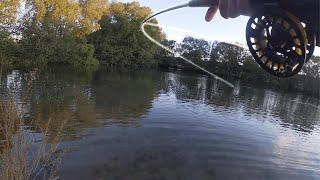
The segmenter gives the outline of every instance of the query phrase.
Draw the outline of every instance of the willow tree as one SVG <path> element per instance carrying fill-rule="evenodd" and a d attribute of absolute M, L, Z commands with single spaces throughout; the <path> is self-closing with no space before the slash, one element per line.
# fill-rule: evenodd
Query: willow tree
<path fill-rule="evenodd" d="M 41 32 L 55 32 L 62 37 L 66 33 L 73 32 L 79 28 L 78 22 L 80 21 L 81 13 L 81 8 L 79 3 L 75 1 L 63 0 L 27 0 L 26 5 L 26 9 L 29 9 L 28 13 L 24 16 L 25 22 L 25 31 L 32 34 L 25 34 L 27 35 L 32 35 Z"/>
<path fill-rule="evenodd" d="M 11 35 L 16 33 L 16 25 L 18 17 L 18 11 L 20 3 L 20 1 L 18 0 L 1 0 L 0 5 L 0 58 L 0 69 L 1 73 L 4 66 L 7 66 L 11 64 L 10 62 L 14 59 L 14 55 L 16 54 L 16 44 L 14 41 L 14 37 Z"/>
<path fill-rule="evenodd" d="M 12 24 L 13 26 L 17 21 L 18 11 L 20 3 L 20 0 L 1 0 L 0 7 L 0 23 L 1 29 L 6 28 L 4 29 L 12 28 Z"/>
<path fill-rule="evenodd" d="M 93 32 L 100 28 L 98 22 L 104 14 L 105 15 L 108 11 L 108 1 L 104 0 L 39 0 L 27 0 L 26 7 L 29 11 L 26 15 L 25 19 L 26 21 L 26 25 L 35 25 L 39 28 L 48 28 L 49 30 L 58 32 L 62 35 L 65 33 L 74 33 L 78 36 L 83 36 Z"/>
<path fill-rule="evenodd" d="M 105 0 L 79 0 L 82 12 L 81 19 L 79 34 L 81 36 L 87 35 L 100 29 L 100 27 L 99 22 L 103 15 L 105 15 L 109 13 L 108 2 Z"/>
<path fill-rule="evenodd" d="M 99 0 L 84 0 L 80 1 L 76 0 L 26 0 L 26 9 L 29 11 L 25 14 L 22 35 L 22 46 L 24 49 L 24 54 L 26 54 L 29 60 L 35 61 L 31 64 L 38 63 L 56 63 L 79 64 L 95 64 L 99 63 L 93 58 L 94 47 L 87 43 L 85 36 L 90 33 L 99 29 L 98 22 L 103 15 L 107 13 L 108 3 L 107 1 Z"/>
<path fill-rule="evenodd" d="M 152 13 L 151 9 L 147 7 L 142 7 L 138 2 L 128 3 L 123 3 L 115 2 L 110 4 L 109 13 L 102 18 L 99 23 L 101 27 L 100 30 L 95 32 L 89 36 L 89 42 L 93 43 L 95 47 L 95 57 L 103 64 L 110 66 L 151 66 L 155 64 L 154 58 L 159 51 L 159 48 L 154 45 L 144 37 L 140 30 L 140 26 L 143 19 Z M 160 41 L 165 38 L 160 29 L 151 27 L 147 27 L 147 30 L 150 35 Z"/>

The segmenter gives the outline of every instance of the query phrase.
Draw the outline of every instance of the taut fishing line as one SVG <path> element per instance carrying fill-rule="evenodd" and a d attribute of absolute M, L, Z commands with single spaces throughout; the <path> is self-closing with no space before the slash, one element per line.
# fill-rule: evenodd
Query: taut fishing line
<path fill-rule="evenodd" d="M 194 4 L 196 3 L 192 1 L 191 2 L 184 4 L 176 6 L 163 10 L 148 17 L 143 21 L 141 26 L 141 30 L 146 37 L 151 41 L 163 49 L 169 52 L 174 55 L 174 56 L 182 59 L 186 62 L 206 73 L 208 74 L 219 81 L 227 85 L 232 88 L 235 86 L 226 80 L 218 76 L 204 68 L 195 63 L 189 59 L 182 56 L 182 55 L 175 52 L 169 48 L 165 46 L 150 36 L 145 30 L 145 26 L 147 25 L 155 27 L 161 27 L 157 24 L 147 22 L 149 21 L 155 17 L 161 14 L 171 11 L 187 7 L 197 6 L 198 7 L 206 7 L 207 5 L 205 6 L 198 3 L 209 3 L 210 6 L 211 2 L 212 1 L 198 2 L 200 1 L 195 2 L 198 4 Z"/>
<path fill-rule="evenodd" d="M 147 23 L 144 24 L 150 26 L 154 27 L 158 27 L 159 28 L 171 30 L 185 33 L 190 34 L 197 36 L 199 36 L 203 38 L 208 39 L 211 41 L 211 40 L 215 40 L 216 39 L 211 39 L 211 37 L 203 35 L 203 34 L 195 32 L 196 31 L 192 31 L 181 28 L 175 27 L 169 25 L 163 24 L 159 24 L 147 22 Z"/>

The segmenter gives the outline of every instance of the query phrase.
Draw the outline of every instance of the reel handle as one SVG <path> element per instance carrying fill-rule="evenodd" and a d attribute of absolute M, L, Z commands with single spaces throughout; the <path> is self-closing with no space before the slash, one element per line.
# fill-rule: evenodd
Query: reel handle
<path fill-rule="evenodd" d="M 219 4 L 219 0 L 214 0 L 216 1 L 212 0 L 191 0 L 191 2 L 190 0 L 188 4 L 190 8 L 191 7 L 209 7 Z"/>

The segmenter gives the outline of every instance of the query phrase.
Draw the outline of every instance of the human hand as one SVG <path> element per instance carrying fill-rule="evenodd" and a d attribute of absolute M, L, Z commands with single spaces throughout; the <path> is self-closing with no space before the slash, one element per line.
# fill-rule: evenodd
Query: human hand
<path fill-rule="evenodd" d="M 235 18 L 241 15 L 250 15 L 251 11 L 250 2 L 250 0 L 219 0 L 219 5 L 215 5 L 209 8 L 206 14 L 205 18 L 207 22 L 210 22 L 213 18 L 218 10 L 219 8 L 221 16 L 227 19 L 230 18 Z M 214 0 L 212 1 L 216 1 L 218 0 Z"/>

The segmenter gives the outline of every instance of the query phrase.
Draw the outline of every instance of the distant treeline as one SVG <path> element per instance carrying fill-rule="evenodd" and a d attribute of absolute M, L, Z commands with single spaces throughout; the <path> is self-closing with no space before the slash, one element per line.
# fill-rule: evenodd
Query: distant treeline
<path fill-rule="evenodd" d="M 248 84 L 252 84 L 285 91 L 298 91 L 306 94 L 320 97 L 320 57 L 314 55 L 311 59 L 305 66 L 299 75 L 289 78 L 278 78 L 269 74 L 262 70 L 252 57 L 248 50 L 238 45 L 235 45 L 223 42 L 217 42 L 210 43 L 204 40 L 191 37 L 186 37 L 180 44 L 175 41 L 164 41 L 164 44 L 177 53 L 192 60 L 194 62 L 216 74 L 230 80 L 239 80 L 243 83 Z M 188 70 L 196 70 L 192 66 L 178 58 L 175 58 L 172 54 L 167 53 L 166 57 L 159 58 L 159 66 L 166 68 Z"/>
<path fill-rule="evenodd" d="M 185 70 L 195 70 L 193 67 L 156 46 L 142 35 L 139 29 L 141 21 L 152 13 L 151 8 L 141 6 L 136 2 L 129 3 L 111 2 L 104 0 L 28 0 L 24 1 L 18 0 L 2 0 L 0 6 L 0 61 L 1 71 L 3 67 L 12 68 L 44 66 L 49 66 L 57 64 L 67 64 L 79 67 L 96 67 L 100 65 L 108 67 L 154 67 L 177 68 Z M 148 34 L 184 56 L 191 59 L 196 63 L 221 76 L 228 79 L 239 79 L 245 83 L 252 83 L 289 91 L 295 91 L 320 96 L 319 57 L 314 57 L 305 67 L 302 74 L 288 79 L 279 79 L 269 75 L 260 69 L 247 51 L 243 47 L 220 42 L 210 43 L 204 40 L 191 37 L 187 37 L 180 43 L 166 40 L 165 34 L 159 28 L 147 27 Z M 152 23 L 158 23 L 155 19 Z"/>

